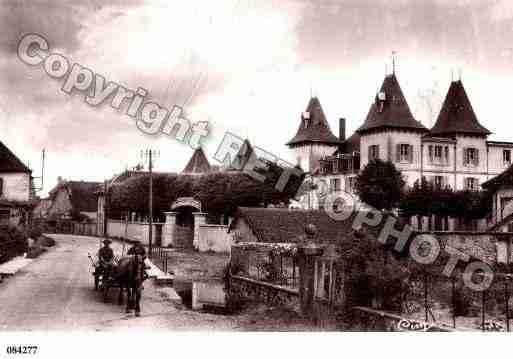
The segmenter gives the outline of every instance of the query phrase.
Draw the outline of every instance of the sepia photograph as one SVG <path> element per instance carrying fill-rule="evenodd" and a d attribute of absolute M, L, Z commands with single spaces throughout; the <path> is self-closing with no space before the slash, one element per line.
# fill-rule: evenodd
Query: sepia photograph
<path fill-rule="evenodd" d="M 0 0 L 0 358 L 25 357 L 104 356 L 145 357 L 168 355 L 258 357 L 259 350 L 277 349 L 276 356 L 340 356 L 334 348 L 344 346 L 346 355 L 381 356 L 388 340 L 412 338 L 389 332 L 418 333 L 409 345 L 429 345 L 424 354 L 431 359 L 438 347 L 456 347 L 445 339 L 470 337 L 457 346 L 477 356 L 469 339 L 501 339 L 494 348 L 506 347 L 504 335 L 513 330 L 513 103 L 513 2 L 506 0 L 49 0 Z"/>

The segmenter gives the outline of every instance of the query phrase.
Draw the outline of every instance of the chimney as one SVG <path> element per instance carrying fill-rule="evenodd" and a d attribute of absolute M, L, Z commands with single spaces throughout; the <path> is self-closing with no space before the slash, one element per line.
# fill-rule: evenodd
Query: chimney
<path fill-rule="evenodd" d="M 345 141 L 346 139 L 346 119 L 344 118 L 340 118 L 339 121 L 339 140 L 341 141 Z"/>

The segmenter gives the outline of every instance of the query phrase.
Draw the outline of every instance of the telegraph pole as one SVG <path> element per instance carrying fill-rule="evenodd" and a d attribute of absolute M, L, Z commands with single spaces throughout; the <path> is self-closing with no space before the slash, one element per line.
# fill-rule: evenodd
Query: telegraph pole
<path fill-rule="evenodd" d="M 153 223 L 153 161 L 155 157 L 159 157 L 160 151 L 149 149 L 145 149 L 147 150 L 141 151 L 141 157 L 147 157 L 148 161 L 149 179 L 149 218 L 148 225 L 149 223 L 148 234 L 149 238 L 148 239 L 148 251 L 151 255 L 152 247 Z"/>
<path fill-rule="evenodd" d="M 149 232 L 148 230 L 149 236 L 149 240 L 148 238 L 149 243 L 148 248 L 149 254 L 151 257 L 152 249 L 152 236 L 153 214 L 153 181 L 152 172 L 153 168 L 152 157 L 152 150 L 150 150 L 149 153 Z"/>

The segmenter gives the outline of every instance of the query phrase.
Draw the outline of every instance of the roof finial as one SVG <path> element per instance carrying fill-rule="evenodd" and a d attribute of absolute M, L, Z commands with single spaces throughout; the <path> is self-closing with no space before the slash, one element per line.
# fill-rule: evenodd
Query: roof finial
<path fill-rule="evenodd" d="M 460 68 L 458 69 L 459 81 L 461 81 L 462 77 L 462 69 Z"/>
<path fill-rule="evenodd" d="M 392 74 L 395 75 L 395 63 L 396 51 L 392 51 Z"/>

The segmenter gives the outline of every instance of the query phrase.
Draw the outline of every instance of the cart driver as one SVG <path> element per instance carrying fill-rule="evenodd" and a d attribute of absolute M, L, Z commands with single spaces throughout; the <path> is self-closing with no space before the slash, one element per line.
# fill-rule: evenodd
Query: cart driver
<path fill-rule="evenodd" d="M 113 242 L 109 239 L 105 239 L 103 242 L 104 246 L 98 251 L 99 264 L 100 270 L 101 271 L 108 274 L 112 269 L 113 265 L 114 253 L 110 245 Z"/>

